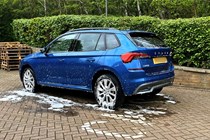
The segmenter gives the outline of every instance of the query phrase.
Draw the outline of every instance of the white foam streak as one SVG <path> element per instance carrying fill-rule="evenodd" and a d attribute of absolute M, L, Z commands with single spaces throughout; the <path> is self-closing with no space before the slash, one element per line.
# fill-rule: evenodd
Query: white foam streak
<path fill-rule="evenodd" d="M 1 99 L 0 97 L 0 101 L 10 101 L 15 103 L 18 102 L 22 101 L 25 98 L 33 97 L 37 99 L 35 101 L 42 104 L 49 104 L 49 106 L 48 110 L 58 111 L 60 112 L 64 112 L 64 108 L 66 107 L 77 106 L 83 106 L 93 108 L 93 109 L 102 111 L 111 112 L 115 110 L 106 109 L 101 107 L 100 107 L 96 104 L 83 104 L 74 102 L 70 100 L 58 97 L 56 97 L 41 93 L 31 93 L 24 90 L 18 90 L 14 91 L 9 91 L 8 94 L 10 95 L 4 95 Z"/>

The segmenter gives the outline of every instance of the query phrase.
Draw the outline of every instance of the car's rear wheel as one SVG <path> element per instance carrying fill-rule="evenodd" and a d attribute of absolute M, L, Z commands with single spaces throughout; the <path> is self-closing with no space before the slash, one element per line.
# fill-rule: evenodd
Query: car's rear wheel
<path fill-rule="evenodd" d="M 34 74 L 34 73 L 31 68 L 26 68 L 23 73 L 22 75 L 22 79 L 23 85 L 26 90 L 30 92 L 36 92 L 37 91 L 37 87 L 36 80 Z"/>
<path fill-rule="evenodd" d="M 101 75 L 96 81 L 94 89 L 94 92 L 96 100 L 99 105 L 100 106 L 106 109 L 115 109 L 121 105 L 124 100 L 124 95 L 122 91 L 122 89 L 119 82 L 118 81 L 115 77 L 109 74 L 103 74 L 105 75 Z"/>

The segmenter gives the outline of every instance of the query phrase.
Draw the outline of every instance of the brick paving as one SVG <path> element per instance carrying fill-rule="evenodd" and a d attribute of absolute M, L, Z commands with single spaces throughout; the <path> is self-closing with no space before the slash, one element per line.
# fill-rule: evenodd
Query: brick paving
<path fill-rule="evenodd" d="M 163 89 L 162 93 L 174 98 L 177 103 L 175 104 L 168 103 L 162 98 L 157 98 L 146 100 L 139 99 L 139 101 L 136 105 L 132 102 L 133 98 L 128 98 L 125 106 L 114 112 L 99 111 L 92 108 L 81 106 L 75 106 L 69 107 L 67 113 L 62 112 L 50 111 L 42 104 L 37 103 L 35 98 L 25 98 L 21 102 L 0 101 L 0 139 L 5 140 L 37 140 L 41 139 L 46 140 L 78 140 L 82 139 L 101 140 L 107 139 L 111 140 L 118 139 L 133 139 L 154 140 L 158 139 L 165 140 L 184 140 L 188 139 L 199 140 L 206 140 L 210 139 L 210 90 L 195 89 L 182 87 L 176 87 L 174 86 Z M 18 71 L 14 71 L 8 72 L 0 70 L 0 97 L 8 94 L 8 91 L 23 89 L 19 79 Z M 130 116 L 125 114 L 123 110 L 133 110 L 138 111 L 137 107 L 141 106 L 147 108 L 158 108 L 167 109 L 167 113 L 163 115 L 154 115 L 148 114 L 143 117 Z M 67 95 L 68 99 L 80 102 L 86 101 L 87 102 L 94 102 L 93 96 L 89 96 L 85 94 L 76 95 L 72 94 Z"/>

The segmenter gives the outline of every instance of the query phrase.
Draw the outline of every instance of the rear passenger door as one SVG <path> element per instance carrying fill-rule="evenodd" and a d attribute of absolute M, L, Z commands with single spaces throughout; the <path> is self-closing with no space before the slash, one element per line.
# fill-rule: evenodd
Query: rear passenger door
<path fill-rule="evenodd" d="M 75 86 L 74 88 L 78 87 L 79 88 L 81 89 L 82 88 L 86 90 L 90 89 L 91 85 L 92 76 L 94 72 L 95 68 L 96 70 L 98 66 L 99 67 L 98 61 L 102 55 L 103 56 L 105 53 L 105 38 L 103 34 L 99 33 L 81 33 L 77 39 L 73 49 L 72 50 L 71 54 L 73 61 L 71 61 L 71 65 L 69 62 L 69 68 L 67 69 L 68 83 Z"/>

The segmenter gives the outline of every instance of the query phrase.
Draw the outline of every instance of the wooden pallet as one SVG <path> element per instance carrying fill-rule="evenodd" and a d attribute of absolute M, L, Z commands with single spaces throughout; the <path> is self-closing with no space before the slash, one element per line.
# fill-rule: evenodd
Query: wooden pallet
<path fill-rule="evenodd" d="M 8 71 L 14 70 L 18 70 L 19 69 L 19 65 L 8 65 L 10 66 L 2 64 L 1 67 L 1 69 Z"/>
<path fill-rule="evenodd" d="M 19 65 L 19 62 L 21 61 L 17 60 L 2 60 L 2 63 L 0 64 L 7 65 L 15 65 L 13 64 L 18 65 Z"/>
<path fill-rule="evenodd" d="M 20 60 L 5 60 L 3 59 L 1 63 L 1 69 L 9 71 L 12 70 L 18 70 L 19 68 L 19 66 Z"/>
<path fill-rule="evenodd" d="M 32 50 L 30 49 L 3 49 L 1 53 L 1 59 L 19 59 L 20 60 L 29 54 L 33 53 L 32 52 Z"/>
<path fill-rule="evenodd" d="M 19 68 L 19 64 L 21 59 L 22 59 L 26 56 L 32 53 L 32 49 L 26 45 L 22 44 L 18 42 L 0 42 L 0 50 L 1 52 L 0 57 L 1 61 L 0 65 L 1 63 L 1 69 L 9 71 L 12 70 L 18 70 Z"/>
<path fill-rule="evenodd" d="M 1 56 L 2 48 L 4 47 L 6 42 L 0 42 L 0 70 L 1 68 L 1 61 L 2 63 Z"/>

